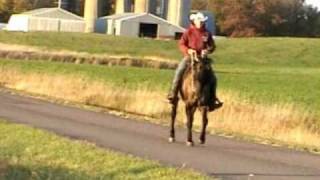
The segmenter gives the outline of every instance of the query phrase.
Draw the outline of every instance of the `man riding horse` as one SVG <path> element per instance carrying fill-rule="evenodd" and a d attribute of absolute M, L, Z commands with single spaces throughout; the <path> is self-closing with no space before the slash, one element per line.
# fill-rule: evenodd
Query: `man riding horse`
<path fill-rule="evenodd" d="M 200 13 L 190 15 L 191 26 L 185 31 L 179 43 L 180 50 L 181 50 L 184 56 L 183 60 L 180 63 L 176 71 L 172 86 L 169 95 L 168 93 L 168 98 L 169 102 L 173 104 L 178 101 L 178 96 L 179 88 L 181 87 L 183 74 L 184 74 L 192 57 L 195 55 L 201 59 L 207 59 L 207 55 L 213 53 L 216 47 L 212 35 L 205 27 L 205 23 L 208 18 L 204 14 Z M 213 97 L 208 106 L 210 111 L 220 108 L 224 104 L 217 98 L 216 91 L 216 79 L 213 73 L 212 74 L 211 81 L 212 93 L 210 97 Z"/>

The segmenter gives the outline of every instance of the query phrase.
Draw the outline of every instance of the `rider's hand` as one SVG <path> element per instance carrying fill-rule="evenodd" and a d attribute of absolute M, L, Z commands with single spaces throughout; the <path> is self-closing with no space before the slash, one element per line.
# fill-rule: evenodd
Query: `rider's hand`
<path fill-rule="evenodd" d="M 202 50 L 201 55 L 203 57 L 207 57 L 209 53 L 209 51 L 207 50 Z"/>
<path fill-rule="evenodd" d="M 191 56 L 197 53 L 196 50 L 190 49 L 188 49 L 188 54 Z"/>

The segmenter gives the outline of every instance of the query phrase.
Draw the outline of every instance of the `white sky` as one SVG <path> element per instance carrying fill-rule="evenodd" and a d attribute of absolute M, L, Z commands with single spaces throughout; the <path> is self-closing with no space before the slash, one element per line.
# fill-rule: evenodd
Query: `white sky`
<path fill-rule="evenodd" d="M 312 4 L 313 6 L 318 7 L 319 11 L 320 9 L 320 0 L 306 0 L 307 5 L 308 4 Z"/>

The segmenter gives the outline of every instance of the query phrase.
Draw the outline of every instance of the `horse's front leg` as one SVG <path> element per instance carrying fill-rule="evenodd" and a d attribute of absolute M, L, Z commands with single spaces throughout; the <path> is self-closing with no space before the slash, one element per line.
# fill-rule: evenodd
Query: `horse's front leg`
<path fill-rule="evenodd" d="M 206 130 L 208 123 L 208 111 L 206 107 L 204 108 L 202 108 L 201 111 L 202 115 L 202 119 L 203 123 L 202 124 L 202 128 L 200 136 L 200 144 L 205 144 L 206 140 Z"/>
<path fill-rule="evenodd" d="M 171 120 L 170 129 L 170 133 L 169 142 L 171 143 L 175 142 L 175 122 L 177 113 L 178 101 L 177 103 L 173 103 L 172 105 L 171 114 Z"/>
<path fill-rule="evenodd" d="M 186 109 L 187 123 L 187 143 L 186 141 L 187 146 L 193 146 L 194 144 L 192 138 L 192 129 L 193 125 L 194 115 L 196 108 L 194 106 L 190 106 L 186 105 Z"/>

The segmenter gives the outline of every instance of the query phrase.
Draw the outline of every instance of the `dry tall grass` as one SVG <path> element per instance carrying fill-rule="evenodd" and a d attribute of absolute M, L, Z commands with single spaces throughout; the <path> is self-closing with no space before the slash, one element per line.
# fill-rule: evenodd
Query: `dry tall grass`
<path fill-rule="evenodd" d="M 37 60 L 44 60 L 62 62 L 66 63 L 85 64 L 95 64 L 111 66 L 116 66 L 114 65 L 122 66 L 145 67 L 155 68 L 160 69 L 175 69 L 177 65 L 177 62 L 170 60 L 154 56 L 135 57 L 128 55 L 121 55 L 99 54 L 91 54 L 84 52 L 79 52 L 64 50 L 50 50 L 43 48 L 32 46 L 15 45 L 9 44 L 0 43 L 0 57 L 2 58 L 22 60 L 30 60 L 28 59 Z"/>
<path fill-rule="evenodd" d="M 124 87 L 116 87 L 97 81 L 94 82 L 82 77 L 67 75 L 52 75 L 33 73 L 26 74 L 16 70 L 10 69 L 0 69 L 0 83 L 9 88 L 20 90 L 24 91 L 77 102 L 84 103 L 88 105 L 95 105 L 124 111 L 153 117 L 164 123 L 169 124 L 170 107 L 164 100 L 166 94 L 149 90 L 142 88 L 135 90 L 130 90 Z M 272 139 L 283 143 L 305 147 L 320 149 L 320 135 L 319 130 L 313 130 L 305 123 L 312 121 L 315 117 L 306 110 L 297 108 L 292 104 L 259 105 L 251 103 L 247 100 L 239 99 L 237 93 L 233 92 L 222 92 L 218 95 L 227 103 L 221 110 L 210 114 L 209 118 L 210 120 L 208 128 L 210 132 L 226 132 L 265 139 Z M 181 126 L 185 118 L 182 103 L 179 110 L 178 122 Z M 195 122 L 197 128 L 201 125 L 201 121 L 198 114 Z"/>

